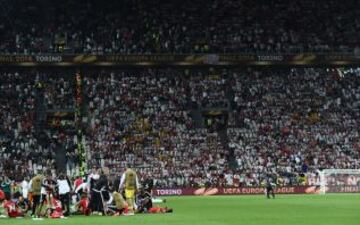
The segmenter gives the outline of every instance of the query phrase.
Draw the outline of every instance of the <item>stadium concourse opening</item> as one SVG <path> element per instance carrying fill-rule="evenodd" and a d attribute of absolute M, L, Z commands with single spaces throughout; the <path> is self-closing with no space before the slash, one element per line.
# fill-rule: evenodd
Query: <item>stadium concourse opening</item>
<path fill-rule="evenodd" d="M 67 219 L 73 223 L 116 223 L 121 220 L 128 224 L 236 224 L 240 221 L 247 224 L 357 224 L 359 220 L 360 166 L 360 41 L 359 1 L 311 0 L 298 1 L 204 0 L 194 1 L 130 0 L 102 2 L 94 1 L 0 0 L 0 217 L 2 223 L 24 223 L 11 217 L 36 220 Z"/>

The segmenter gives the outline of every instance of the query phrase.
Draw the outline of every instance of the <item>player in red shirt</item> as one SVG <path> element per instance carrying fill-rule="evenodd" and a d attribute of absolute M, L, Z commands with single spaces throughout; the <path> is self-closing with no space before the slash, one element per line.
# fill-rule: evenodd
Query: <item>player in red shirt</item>
<path fill-rule="evenodd" d="M 48 215 L 49 218 L 63 218 L 62 205 L 60 201 L 54 197 L 50 200 L 52 201 L 51 204 L 52 208 L 50 209 L 50 213 Z"/>
<path fill-rule="evenodd" d="M 0 188 L 0 204 L 5 198 L 5 194 Z"/>
<path fill-rule="evenodd" d="M 89 206 L 89 200 L 86 195 L 87 194 L 83 194 L 81 199 L 77 204 L 76 206 L 78 211 L 79 212 L 83 215 L 86 215 L 87 216 L 91 214 L 91 209 L 87 206 Z"/>
<path fill-rule="evenodd" d="M 76 180 L 74 182 L 74 189 L 76 189 L 83 183 L 83 179 L 82 178 L 78 176 L 77 178 L 76 176 Z"/>
<path fill-rule="evenodd" d="M 6 211 L 8 216 L 11 218 L 21 217 L 25 215 L 20 211 L 15 203 L 16 202 L 11 201 L 8 197 L 3 204 L 3 206 Z"/>
<path fill-rule="evenodd" d="M 62 205 L 60 201 L 61 200 L 59 200 L 55 198 L 53 198 L 52 201 L 53 210 L 55 211 L 62 212 Z"/>
<path fill-rule="evenodd" d="M 0 188 L 0 206 L 4 205 L 2 204 L 5 198 L 5 194 Z M 0 211 L 0 216 L 2 216 L 1 213 Z"/>
<path fill-rule="evenodd" d="M 151 207 L 148 211 L 148 213 L 172 213 L 173 211 L 173 210 L 166 207 L 165 208 L 159 207 Z"/>

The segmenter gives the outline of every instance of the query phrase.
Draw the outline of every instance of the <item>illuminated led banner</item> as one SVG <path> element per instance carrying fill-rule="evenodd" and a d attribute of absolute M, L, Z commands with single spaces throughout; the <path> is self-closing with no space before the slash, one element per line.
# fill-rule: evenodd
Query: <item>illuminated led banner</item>
<path fill-rule="evenodd" d="M 322 54 L 304 53 L 302 54 L 289 55 L 273 54 L 193 54 L 183 55 L 160 54 L 138 55 L 134 54 L 130 55 L 88 55 L 84 54 L 74 55 L 65 54 L 39 55 L 0 55 L 0 65 L 25 66 L 79 66 L 83 65 L 104 66 L 146 66 L 157 65 L 180 66 L 211 65 L 223 66 L 240 65 L 256 65 L 260 66 L 275 65 L 334 65 L 338 66 L 353 65 L 360 65 L 360 57 L 354 55 L 332 54 Z"/>

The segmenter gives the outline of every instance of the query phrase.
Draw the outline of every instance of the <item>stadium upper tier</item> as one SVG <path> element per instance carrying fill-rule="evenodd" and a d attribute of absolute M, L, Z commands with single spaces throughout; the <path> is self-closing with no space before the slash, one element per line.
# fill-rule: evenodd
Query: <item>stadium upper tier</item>
<path fill-rule="evenodd" d="M 360 34 L 360 2 L 356 0 L 339 1 L 335 0 L 308 0 L 296 1 L 278 0 L 274 1 L 232 0 L 223 1 L 217 0 L 182 1 L 144 0 L 135 1 L 131 0 L 105 2 L 101 1 L 57 1 L 49 3 L 45 0 L 30 1 L 4 0 L 0 17 L 0 52 L 8 54 L 25 54 L 48 53 L 90 53 L 94 54 L 135 53 L 147 54 L 157 53 L 249 53 L 270 52 L 274 53 L 325 52 L 353 52 L 359 46 Z"/>
<path fill-rule="evenodd" d="M 97 165 L 109 168 L 112 174 L 116 174 L 127 164 L 136 167 L 141 178 L 153 176 L 158 187 L 192 186 L 210 185 L 215 186 L 258 186 L 265 174 L 278 174 L 281 185 L 305 184 L 306 180 L 302 175 L 309 177 L 321 168 L 360 168 L 360 137 L 358 128 L 360 124 L 360 69 L 298 69 L 228 70 L 215 71 L 167 69 L 125 70 L 91 70 L 83 73 L 82 103 L 84 132 L 89 165 Z M 65 129 L 38 128 L 39 124 L 46 113 L 75 111 L 75 76 L 65 70 L 35 70 L 23 69 L 16 72 L 0 72 L 0 159 L 0 170 L 16 177 L 46 168 L 56 169 L 54 162 L 59 151 L 65 151 L 68 172 L 76 171 L 79 160 L 75 151 L 77 140 L 74 134 Z M 48 139 L 40 137 L 44 129 L 48 130 Z"/>

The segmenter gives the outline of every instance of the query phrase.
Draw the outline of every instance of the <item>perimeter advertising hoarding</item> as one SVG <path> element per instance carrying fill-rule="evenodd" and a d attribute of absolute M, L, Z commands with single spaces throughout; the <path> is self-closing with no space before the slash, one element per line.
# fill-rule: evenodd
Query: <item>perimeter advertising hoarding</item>
<path fill-rule="evenodd" d="M 264 194 L 266 188 L 260 187 L 244 187 L 226 188 L 220 187 L 218 188 L 170 188 L 154 189 L 153 194 L 157 196 L 187 196 L 196 195 L 200 196 L 219 195 L 251 195 Z M 285 187 L 279 187 L 274 190 L 278 194 L 318 194 L 320 190 L 318 186 L 289 186 Z M 337 193 L 360 192 L 360 187 L 356 186 L 348 186 L 346 187 L 329 187 L 329 192 Z"/>
<path fill-rule="evenodd" d="M 49 55 L 45 54 L 33 55 L 0 55 L 0 65 L 27 66 L 77 66 L 82 65 L 105 66 L 138 66 L 165 65 L 182 66 L 186 65 L 190 66 L 195 65 L 266 65 L 350 65 L 360 65 L 360 58 L 354 55 L 334 54 L 325 54 L 304 53 L 300 54 L 240 54 L 184 54 L 180 55 L 162 54 L 136 55 L 138 54 L 126 55 L 102 55 L 72 54 L 53 54 Z"/>
<path fill-rule="evenodd" d="M 220 187 L 218 188 L 177 188 L 161 189 L 157 189 L 153 190 L 153 194 L 159 196 L 167 196 L 176 195 L 180 196 L 185 195 L 242 195 L 250 195 L 263 194 L 265 190 L 263 187 L 247 187 L 227 188 Z M 283 194 L 302 194 L 306 193 L 306 189 L 310 186 L 294 186 L 292 187 L 282 187 L 276 189 L 276 193 Z"/>

